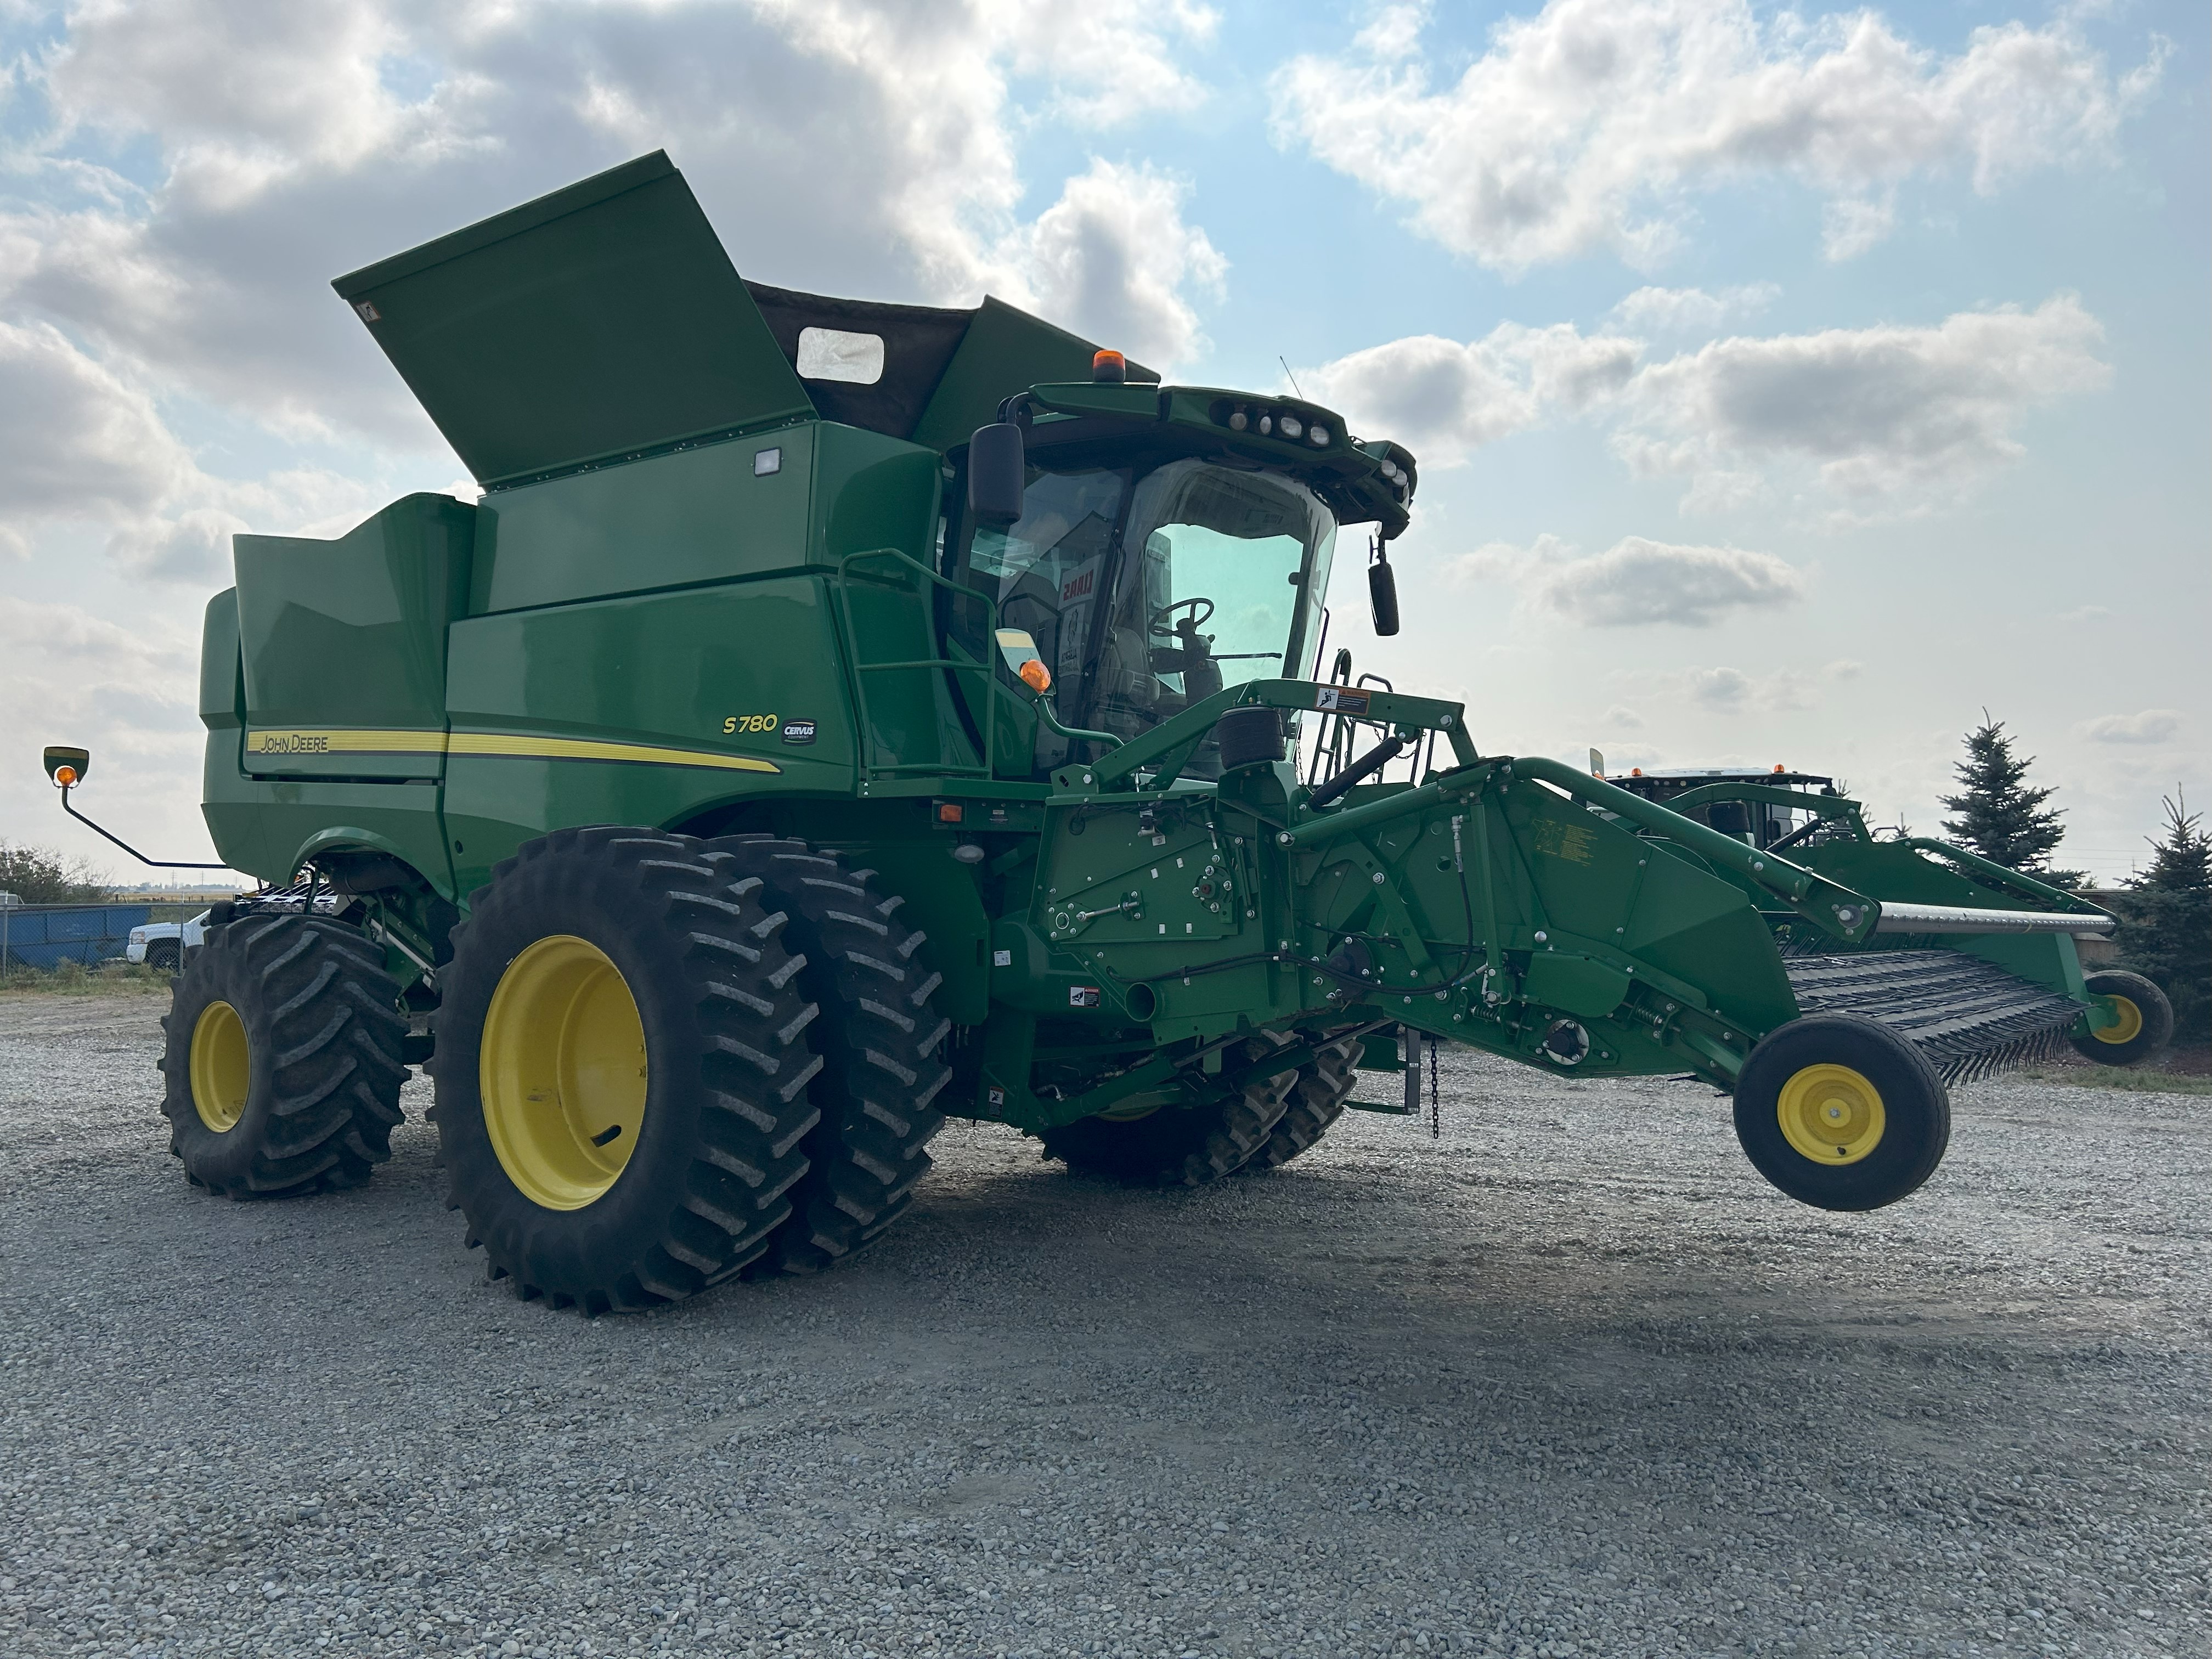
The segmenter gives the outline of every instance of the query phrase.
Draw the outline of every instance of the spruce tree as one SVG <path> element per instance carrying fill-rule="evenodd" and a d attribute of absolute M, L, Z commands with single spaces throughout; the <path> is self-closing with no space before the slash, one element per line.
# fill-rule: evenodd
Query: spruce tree
<path fill-rule="evenodd" d="M 2212 1036 L 2212 837 L 2202 827 L 2202 815 L 2185 812 L 2185 799 L 2162 800 L 2166 819 L 2164 838 L 2151 841 L 2154 854 L 2149 870 L 2127 881 L 2117 903 L 2119 925 L 2114 938 L 2122 963 L 2160 984 L 2174 1008 L 2176 1038 L 2203 1040 Z"/>
<path fill-rule="evenodd" d="M 2035 757 L 2017 758 L 2002 722 L 1993 721 L 1984 708 L 1983 724 L 1965 736 L 1966 757 L 1954 768 L 1962 792 L 1941 799 L 1941 805 L 1957 817 L 1943 820 L 1942 828 L 1956 842 L 1991 861 L 2062 887 L 2076 886 L 2086 879 L 2085 872 L 2050 869 L 2047 860 L 2063 838 L 2063 810 L 2043 805 L 2056 790 L 2028 786 L 2025 777 Z"/>

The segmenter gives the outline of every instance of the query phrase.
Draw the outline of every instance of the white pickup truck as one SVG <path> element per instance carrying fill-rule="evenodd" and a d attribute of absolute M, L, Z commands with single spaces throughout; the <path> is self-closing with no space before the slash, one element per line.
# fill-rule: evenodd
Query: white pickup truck
<path fill-rule="evenodd" d="M 183 922 L 151 923 L 132 929 L 128 937 L 125 955 L 127 961 L 173 972 L 181 968 L 184 952 L 202 945 L 210 913 L 205 910 Z"/>

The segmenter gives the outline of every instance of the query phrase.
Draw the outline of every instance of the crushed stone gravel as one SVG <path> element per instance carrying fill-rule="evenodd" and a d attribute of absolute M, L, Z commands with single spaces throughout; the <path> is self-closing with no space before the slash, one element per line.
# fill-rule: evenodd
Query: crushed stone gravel
<path fill-rule="evenodd" d="M 1370 1655 L 2173 1656 L 2212 1654 L 2207 1586 L 2212 1146 L 2203 1100 L 1997 1079 L 1959 1091 L 1950 1158 L 1913 1200 L 1865 1217 L 1806 1210 L 1764 1186 L 1735 1147 L 1725 1102 L 1690 1084 L 1583 1082 L 1447 1054 L 1441 1124 L 1353 1114 L 1290 1168 L 1193 1193 L 1136 1192 L 1070 1178 L 1007 1129 L 953 1124 L 911 1215 L 866 1255 L 823 1277 L 726 1287 L 655 1316 L 586 1321 L 488 1286 L 441 1200 L 424 1082 L 410 1083 L 393 1158 L 364 1189 L 302 1200 L 233 1204 L 189 1188 L 156 1118 L 155 1007 L 27 996 L 0 1007 L 0 1656 L 1074 1656 L 1329 1659 Z"/>

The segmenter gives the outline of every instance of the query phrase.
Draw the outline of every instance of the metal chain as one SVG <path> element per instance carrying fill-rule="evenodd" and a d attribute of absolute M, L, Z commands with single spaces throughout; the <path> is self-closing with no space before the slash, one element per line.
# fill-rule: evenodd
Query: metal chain
<path fill-rule="evenodd" d="M 1427 1041 L 1430 1081 L 1431 1128 L 1431 1140 L 1439 1140 L 1441 1136 L 1441 1109 L 1439 1066 L 1439 1040 L 1433 1036 L 1428 1036 Z"/>

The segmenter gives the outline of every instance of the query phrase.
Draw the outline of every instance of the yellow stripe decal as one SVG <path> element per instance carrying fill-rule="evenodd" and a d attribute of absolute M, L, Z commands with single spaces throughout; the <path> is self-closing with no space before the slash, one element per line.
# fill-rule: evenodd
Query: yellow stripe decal
<path fill-rule="evenodd" d="M 449 740 L 449 751 L 455 754 L 550 759 L 572 759 L 654 763 L 774 774 L 781 770 L 775 763 L 755 757 L 584 739 L 523 737 L 496 734 L 453 732 Z"/>
<path fill-rule="evenodd" d="M 246 753 L 262 757 L 364 754 L 452 754 L 521 758 L 584 760 L 658 764 L 769 774 L 781 773 L 777 764 L 757 757 L 586 739 L 414 730 L 316 729 L 251 731 L 246 736 Z"/>

